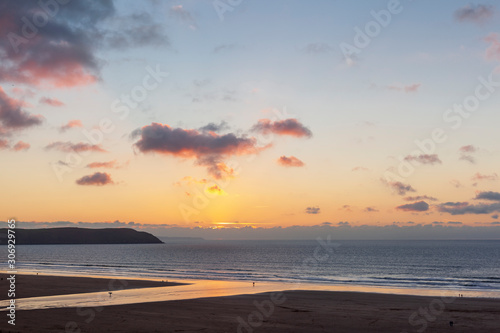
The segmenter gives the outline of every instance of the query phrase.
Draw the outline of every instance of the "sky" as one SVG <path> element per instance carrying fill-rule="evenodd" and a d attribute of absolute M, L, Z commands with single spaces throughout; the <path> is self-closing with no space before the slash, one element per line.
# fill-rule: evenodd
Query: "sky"
<path fill-rule="evenodd" d="M 127 226 L 167 235 L 222 237 L 264 237 L 282 232 L 294 239 L 328 231 L 355 230 L 362 238 L 374 232 L 396 239 L 402 229 L 408 237 L 459 237 L 500 238 L 499 134 L 500 72 L 500 11 L 495 2 L 445 1 L 296 1 L 280 0 L 92 1 L 50 0 L 17 2 L 2 0 L 0 6 L 0 203 L 1 221 L 14 218 L 27 226 Z"/>

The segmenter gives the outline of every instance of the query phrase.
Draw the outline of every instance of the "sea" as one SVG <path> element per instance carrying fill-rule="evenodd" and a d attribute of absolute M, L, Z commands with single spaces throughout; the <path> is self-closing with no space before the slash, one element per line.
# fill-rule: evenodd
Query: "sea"
<path fill-rule="evenodd" d="M 262 240 L 258 241 L 242 240 L 174 240 L 169 238 L 162 244 L 110 245 L 17 245 L 17 268 L 19 272 L 72 275 L 112 276 L 180 280 L 192 279 L 315 283 L 333 285 L 350 285 L 392 288 L 469 290 L 474 291 L 500 291 L 500 241 L 449 241 L 366 241 L 332 241 L 326 238 L 314 240 Z M 7 258 L 7 247 L 1 247 L 2 257 Z"/>

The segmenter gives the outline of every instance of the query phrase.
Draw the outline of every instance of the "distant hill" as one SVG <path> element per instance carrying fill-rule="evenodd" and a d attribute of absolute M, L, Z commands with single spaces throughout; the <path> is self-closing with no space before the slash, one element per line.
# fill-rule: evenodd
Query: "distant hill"
<path fill-rule="evenodd" d="M 61 244 L 138 244 L 163 243 L 160 239 L 149 233 L 127 228 L 116 228 L 96 229 L 70 227 L 66 228 L 27 229 L 15 228 L 15 235 L 16 245 L 38 245 Z M 0 231 L 0 245 L 7 245 L 7 229 L 3 227 Z"/>

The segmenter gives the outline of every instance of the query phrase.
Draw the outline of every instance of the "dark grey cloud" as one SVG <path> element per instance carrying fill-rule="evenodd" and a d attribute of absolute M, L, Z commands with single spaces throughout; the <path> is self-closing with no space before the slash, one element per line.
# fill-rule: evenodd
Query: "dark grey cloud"
<path fill-rule="evenodd" d="M 489 214 L 497 212 L 500 212 L 500 202 L 491 204 L 482 204 L 472 205 L 467 202 L 448 202 L 436 206 L 438 211 L 451 214 L 452 215 L 479 214 L 477 215 L 484 214 Z"/>
<path fill-rule="evenodd" d="M 127 17 L 119 17 L 112 0 L 72 1 L 62 4 L 58 1 L 40 1 L 36 0 L 14 1 L 2 0 L 0 4 L 0 27 L 6 34 L 0 40 L 0 81 L 17 82 L 39 86 L 69 87 L 93 83 L 99 79 L 102 62 L 97 55 L 102 49 L 132 47 L 148 45 L 166 42 L 166 38 L 148 14 L 139 12 Z M 49 7 L 42 4 L 53 4 Z"/>
<path fill-rule="evenodd" d="M 430 223 L 424 225 L 411 222 L 398 222 L 388 225 L 358 225 L 347 222 L 329 222 L 332 224 L 322 224 L 310 226 L 273 227 L 269 228 L 261 227 L 250 227 L 218 228 L 214 229 L 208 228 L 191 228 L 170 224 L 152 224 L 115 221 L 116 222 L 72 222 L 73 226 L 93 228 L 119 228 L 128 227 L 150 232 L 159 237 L 201 237 L 208 240 L 221 239 L 241 240 L 246 239 L 254 240 L 259 239 L 273 240 L 282 239 L 290 240 L 305 239 L 315 240 L 319 237 L 324 240 L 328 235 L 328 239 L 337 240 L 418 240 L 427 239 L 431 240 L 500 239 L 500 222 L 496 221 L 486 226 L 468 226 L 457 222 L 441 224 Z M 18 228 L 47 228 L 59 226 L 50 222 L 27 222 L 19 221 Z M 0 222 L 0 227 L 6 227 L 7 222 Z"/>
<path fill-rule="evenodd" d="M 475 199 L 479 199 L 495 201 L 500 201 L 500 194 L 499 192 L 487 191 L 483 191 L 485 192 L 480 192 L 477 194 Z"/>
<path fill-rule="evenodd" d="M 420 201 L 414 203 L 397 206 L 396 209 L 406 211 L 421 212 L 430 210 L 429 209 L 429 205 L 424 201 Z"/>
<path fill-rule="evenodd" d="M 320 208 L 318 207 L 308 207 L 305 209 L 305 213 L 310 214 L 319 214 L 320 212 Z"/>
<path fill-rule="evenodd" d="M 192 158 L 196 159 L 196 164 L 207 167 L 208 172 L 217 179 L 221 178 L 225 175 L 230 175 L 234 172 L 224 162 L 225 157 L 236 155 L 255 154 L 264 148 L 257 147 L 257 139 L 243 136 L 238 136 L 232 133 L 222 135 L 178 128 L 173 128 L 167 125 L 156 123 L 151 124 L 133 132 L 132 137 L 139 137 L 139 140 L 133 145 L 143 153 L 154 153 L 154 152 L 181 158 Z"/>
<path fill-rule="evenodd" d="M 200 131 L 203 132 L 219 132 L 230 129 L 229 128 L 229 125 L 224 121 L 222 121 L 218 124 L 214 123 L 210 123 L 206 125 L 199 128 Z"/>
<path fill-rule="evenodd" d="M 462 22 L 483 23 L 491 19 L 494 14 L 494 7 L 491 5 L 478 4 L 474 5 L 470 4 L 456 10 L 454 14 L 456 19 Z"/>
<path fill-rule="evenodd" d="M 101 186 L 111 184 L 113 184 L 113 182 L 110 175 L 106 173 L 97 172 L 93 174 L 85 176 L 75 181 L 79 185 L 86 185 Z"/>
<path fill-rule="evenodd" d="M 22 102 L 9 97 L 6 94 L 0 86 L 0 126 L 1 132 L 7 133 L 13 130 L 26 128 L 34 126 L 39 125 L 43 122 L 43 117 L 40 115 L 33 115 L 27 112 L 22 109 Z"/>
<path fill-rule="evenodd" d="M 367 207 L 362 211 L 367 212 L 379 212 L 379 210 L 374 207 Z"/>
<path fill-rule="evenodd" d="M 273 133 L 279 135 L 288 135 L 298 137 L 312 137 L 312 132 L 298 120 L 293 118 L 289 118 L 289 119 L 273 121 L 269 119 L 260 119 L 257 124 L 254 125 L 251 130 L 257 132 L 265 134 Z"/>

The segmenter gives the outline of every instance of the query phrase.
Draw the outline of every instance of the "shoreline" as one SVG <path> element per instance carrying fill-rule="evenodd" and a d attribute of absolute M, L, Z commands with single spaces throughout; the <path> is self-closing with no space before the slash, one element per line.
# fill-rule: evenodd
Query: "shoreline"
<path fill-rule="evenodd" d="M 454 297 L 461 294 L 469 298 L 485 298 L 500 299 L 500 290 L 481 290 L 459 289 L 427 288 L 386 286 L 380 286 L 348 284 L 334 284 L 291 282 L 259 281 L 258 280 L 254 283 L 261 285 L 273 284 L 277 286 L 290 286 L 289 290 L 307 290 L 311 291 L 318 290 L 329 291 L 371 293 L 416 296 L 428 296 L 433 297 L 443 296 Z M 98 289 L 88 289 L 88 285 L 89 281 L 96 282 L 99 280 L 108 280 L 121 281 L 128 284 L 125 286 L 116 286 L 115 290 L 159 287 L 185 285 L 209 282 L 230 283 L 246 283 L 250 285 L 253 281 L 247 280 L 212 280 L 191 278 L 179 279 L 169 279 L 157 277 L 129 276 L 97 275 L 55 274 L 51 272 L 44 273 L 28 272 L 17 273 L 16 276 L 20 276 L 26 278 L 34 277 L 57 278 L 67 278 L 72 279 L 76 282 L 77 279 L 91 279 L 87 281 L 82 281 L 82 289 L 85 291 L 77 292 L 66 292 L 53 294 L 45 293 L 28 297 L 59 295 L 71 294 L 102 291 L 102 287 Z M 0 271 L 0 277 L 4 277 L 8 274 L 4 271 Z M 0 301 L 7 299 L 4 295 L 0 293 Z M 277 288 L 276 291 L 288 289 L 286 288 Z"/>
<path fill-rule="evenodd" d="M 46 300 L 52 298 L 58 300 L 75 297 L 79 299 L 85 296 L 84 292 L 95 287 L 96 282 L 106 283 L 110 278 L 81 278 L 87 284 L 75 285 L 80 288 L 80 294 L 65 295 L 15 300 L 21 307 L 17 310 L 15 332 L 151 332 L 160 331 L 173 332 L 177 331 L 194 332 L 239 332 L 244 333 L 263 332 L 284 333 L 294 332 L 301 333 L 334 331 L 338 333 L 357 332 L 415 332 L 425 327 L 425 332 L 442 332 L 452 328 L 454 332 L 491 332 L 500 330 L 500 299 L 490 298 L 427 296 L 351 291 L 305 290 L 298 288 L 294 290 L 275 291 L 276 283 L 253 287 L 248 282 L 208 281 L 183 285 L 162 286 L 158 281 L 132 280 L 140 286 L 136 289 L 119 290 L 110 298 L 104 292 L 87 294 L 101 297 L 91 307 L 80 301 L 71 306 L 60 304 L 60 307 L 22 310 L 22 304 L 37 299 L 46 306 Z M 73 277 L 49 276 L 41 281 L 40 275 L 26 275 L 33 290 L 42 291 L 51 285 L 67 286 L 70 281 L 76 282 Z M 153 301 L 154 297 L 163 294 L 178 297 L 189 288 L 192 293 L 187 298 Z M 112 304 L 107 300 L 118 300 L 126 294 L 135 294 L 137 302 L 122 304 Z M 0 330 L 12 330 L 5 317 L 0 323 Z M 157 287 L 141 287 L 141 283 L 154 283 Z M 231 288 L 235 295 L 225 296 L 226 289 Z M 454 321 L 454 327 L 449 326 L 450 321 Z"/>

